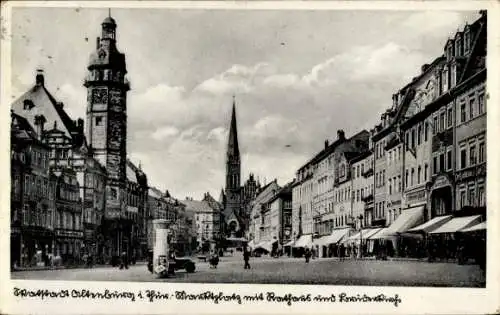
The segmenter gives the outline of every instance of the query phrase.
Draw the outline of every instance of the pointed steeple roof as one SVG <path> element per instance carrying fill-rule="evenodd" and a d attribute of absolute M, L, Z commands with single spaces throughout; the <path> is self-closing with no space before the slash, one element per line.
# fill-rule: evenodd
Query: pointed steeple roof
<path fill-rule="evenodd" d="M 230 157 L 235 157 L 239 158 L 240 155 L 238 142 L 237 129 L 235 102 L 235 97 L 233 94 L 233 101 L 232 114 L 230 126 L 227 155 Z"/>

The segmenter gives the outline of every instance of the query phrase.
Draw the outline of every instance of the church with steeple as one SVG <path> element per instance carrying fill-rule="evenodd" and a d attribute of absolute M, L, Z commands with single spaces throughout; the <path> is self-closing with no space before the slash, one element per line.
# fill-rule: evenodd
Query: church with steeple
<path fill-rule="evenodd" d="M 223 206 L 223 214 L 224 216 L 226 236 L 231 237 L 243 237 L 248 227 L 250 219 L 250 203 L 256 196 L 260 187 L 260 183 L 254 179 L 254 175 L 250 174 L 249 178 L 242 187 L 241 184 L 241 158 L 238 139 L 235 96 L 233 96 L 232 112 L 231 117 L 226 157 L 226 174 L 225 189 L 221 190 L 220 202 Z"/>

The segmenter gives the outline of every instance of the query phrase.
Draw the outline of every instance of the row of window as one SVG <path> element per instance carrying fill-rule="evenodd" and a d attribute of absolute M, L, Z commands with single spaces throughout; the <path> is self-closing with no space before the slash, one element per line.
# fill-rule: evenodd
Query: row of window
<path fill-rule="evenodd" d="M 92 209 L 86 209 L 84 212 L 84 220 L 82 220 L 86 223 L 93 224 L 99 224 L 100 222 L 99 218 L 98 217 L 98 213 Z"/>
<path fill-rule="evenodd" d="M 355 179 L 361 177 L 364 172 L 364 163 L 362 163 L 355 166 L 353 166 L 352 171 L 352 175 L 353 179 Z"/>
<path fill-rule="evenodd" d="M 385 202 L 376 202 L 374 206 L 374 217 L 377 218 L 384 218 L 385 216 Z"/>
<path fill-rule="evenodd" d="M 475 118 L 476 117 L 485 114 L 486 110 L 485 95 L 484 90 L 479 92 L 475 92 L 471 93 L 466 97 L 460 100 L 460 123 L 464 123 Z"/>
<path fill-rule="evenodd" d="M 472 183 L 468 185 L 462 185 L 459 189 L 459 195 L 458 204 L 459 208 L 462 208 L 466 206 L 474 206 L 472 207 L 481 206 L 486 206 L 486 196 L 484 183 L 476 185 Z"/>
<path fill-rule="evenodd" d="M 385 186 L 385 170 L 381 170 L 383 171 L 376 172 L 375 175 L 375 187 L 378 188 Z"/>
<path fill-rule="evenodd" d="M 425 142 L 429 141 L 429 123 L 426 121 L 420 122 L 405 132 L 405 147 L 407 152 L 411 148 L 415 148 Z"/>
<path fill-rule="evenodd" d="M 28 225 L 42 227 L 50 229 L 52 228 L 52 215 L 51 211 L 48 211 L 47 208 L 42 209 L 30 207 L 31 205 L 25 204 L 23 208 L 23 217 L 22 219 L 23 225 L 28 226 Z"/>
<path fill-rule="evenodd" d="M 51 183 L 48 178 L 44 178 L 34 175 L 30 175 L 26 174 L 24 181 L 24 195 L 30 196 L 43 197 L 47 197 L 52 200 L 54 195 L 55 185 L 52 181 Z M 20 193 L 19 188 L 20 190 L 20 177 L 17 173 L 13 179 L 13 185 L 15 193 Z"/>
<path fill-rule="evenodd" d="M 401 160 L 401 146 L 397 146 L 387 151 L 387 161 L 388 165 L 390 165 L 394 162 Z"/>
<path fill-rule="evenodd" d="M 48 154 L 44 152 L 41 152 L 34 150 L 31 153 L 31 157 L 32 157 L 31 161 L 31 165 L 34 166 L 40 167 L 45 169 L 48 168 L 49 164 Z"/>
<path fill-rule="evenodd" d="M 401 214 L 402 210 L 403 209 L 400 208 L 396 209 L 390 209 L 388 210 L 387 219 L 388 220 L 387 224 L 389 224 L 395 221 L 400 214 Z"/>
<path fill-rule="evenodd" d="M 79 255 L 80 253 L 81 245 L 81 241 L 77 240 L 73 240 L 75 241 L 70 241 L 62 243 L 58 242 L 56 245 L 56 253 L 60 254 L 61 255 L 69 255 L 67 254 Z"/>
<path fill-rule="evenodd" d="M 314 228 L 315 232 L 321 235 L 325 234 L 329 234 L 333 228 L 341 227 L 346 225 L 349 224 L 348 217 L 348 215 L 340 215 L 342 216 L 338 216 L 334 219 L 322 222 L 318 222 L 314 224 Z"/>
<path fill-rule="evenodd" d="M 56 228 L 72 230 L 80 230 L 82 229 L 81 220 L 81 216 L 78 214 L 67 212 L 57 211 L 56 214 Z"/>
<path fill-rule="evenodd" d="M 61 159 L 67 159 L 71 157 L 71 153 L 69 149 L 65 149 L 60 148 L 56 149 L 52 149 L 51 152 L 50 157 L 56 159 L 60 160 Z"/>
<path fill-rule="evenodd" d="M 363 198 L 367 196 L 375 194 L 374 193 L 373 188 L 373 184 L 370 185 L 364 188 L 358 189 L 355 191 L 353 191 L 353 197 L 352 195 L 353 200 L 358 202 L 362 201 Z"/>
<path fill-rule="evenodd" d="M 468 140 L 470 141 L 465 141 L 459 144 L 460 152 L 460 169 L 462 169 L 486 162 L 486 147 L 484 137 L 476 138 Z"/>
<path fill-rule="evenodd" d="M 426 182 L 428 182 L 427 181 L 429 177 L 429 167 L 427 163 L 426 162 L 423 166 L 419 165 L 418 165 L 416 169 L 415 167 L 407 168 L 405 171 L 405 188 L 410 188 L 416 185 L 422 184 Z M 397 187 L 399 188 L 399 191 L 401 191 L 401 187 L 400 182 Z"/>
<path fill-rule="evenodd" d="M 455 56 L 459 57 L 468 54 L 471 48 L 471 35 L 470 26 L 466 26 L 466 27 L 463 33 L 463 39 L 461 31 L 457 33 L 455 40 L 450 39 L 447 45 L 446 50 L 446 55 L 448 60 L 451 60 Z"/>
<path fill-rule="evenodd" d="M 385 151 L 386 141 L 384 138 L 383 140 L 376 144 L 375 147 L 375 159 L 380 159 L 385 157 Z"/>
<path fill-rule="evenodd" d="M 59 198 L 69 201 L 75 202 L 79 201 L 80 198 L 78 190 L 75 189 L 75 186 L 62 183 L 59 186 L 58 194 L 59 192 Z"/>

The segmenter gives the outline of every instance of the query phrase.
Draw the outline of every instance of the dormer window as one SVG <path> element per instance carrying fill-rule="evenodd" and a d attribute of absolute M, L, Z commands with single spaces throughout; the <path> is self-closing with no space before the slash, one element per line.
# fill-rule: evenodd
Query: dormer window
<path fill-rule="evenodd" d="M 470 26 L 467 25 L 464 32 L 464 53 L 467 54 L 469 52 L 470 48 Z"/>
<path fill-rule="evenodd" d="M 23 109 L 26 110 L 31 110 L 34 106 L 35 108 L 34 102 L 33 104 L 32 100 L 27 99 L 23 101 Z"/>
<path fill-rule="evenodd" d="M 455 55 L 458 56 L 463 56 L 463 51 L 462 38 L 459 34 L 455 42 Z"/>
<path fill-rule="evenodd" d="M 446 50 L 447 59 L 448 61 L 452 59 L 454 55 L 454 48 L 453 41 L 451 40 L 449 40 L 448 43 Z"/>

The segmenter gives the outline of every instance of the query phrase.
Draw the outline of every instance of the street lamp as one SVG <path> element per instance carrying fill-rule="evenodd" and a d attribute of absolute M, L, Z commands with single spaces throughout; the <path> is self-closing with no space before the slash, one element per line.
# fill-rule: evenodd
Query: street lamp
<path fill-rule="evenodd" d="M 359 221 L 360 223 L 360 258 L 364 257 L 363 256 L 363 248 L 362 239 L 363 241 L 362 236 L 362 227 L 363 219 L 363 215 L 360 214 L 357 218 L 361 221 Z"/>

